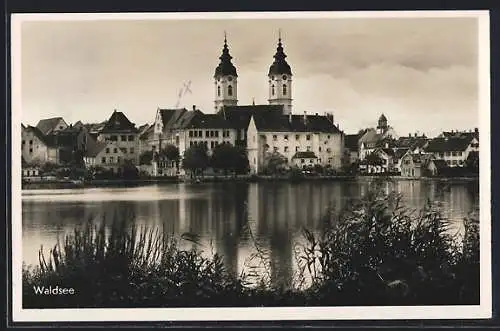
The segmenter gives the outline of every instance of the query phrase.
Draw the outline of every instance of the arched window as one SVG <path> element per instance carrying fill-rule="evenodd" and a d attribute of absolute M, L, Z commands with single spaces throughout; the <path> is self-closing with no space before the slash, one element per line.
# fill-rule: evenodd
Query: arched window
<path fill-rule="evenodd" d="M 217 94 L 220 98 L 221 92 L 220 85 L 218 86 L 217 87 Z"/>
<path fill-rule="evenodd" d="M 283 84 L 283 95 L 286 95 L 287 93 L 287 88 L 286 84 Z"/>
<path fill-rule="evenodd" d="M 228 95 L 231 96 L 233 95 L 233 90 L 231 85 L 229 85 L 228 88 Z"/>
<path fill-rule="evenodd" d="M 271 92 L 274 97 L 275 94 L 275 88 L 273 84 L 271 87 Z"/>

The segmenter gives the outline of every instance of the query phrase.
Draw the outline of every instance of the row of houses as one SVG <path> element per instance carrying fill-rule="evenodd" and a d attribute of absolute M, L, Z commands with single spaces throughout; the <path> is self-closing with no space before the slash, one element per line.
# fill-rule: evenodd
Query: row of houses
<path fill-rule="evenodd" d="M 351 163 L 359 164 L 359 171 L 363 173 L 392 173 L 410 177 L 419 177 L 425 175 L 437 175 L 465 167 L 479 160 L 479 130 L 460 131 L 458 130 L 442 132 L 438 137 L 430 138 L 416 133 L 403 137 L 398 137 L 397 133 L 387 124 L 387 118 L 382 114 L 379 119 L 377 129 L 365 129 L 355 134 L 345 136 L 345 147 L 346 157 Z"/>

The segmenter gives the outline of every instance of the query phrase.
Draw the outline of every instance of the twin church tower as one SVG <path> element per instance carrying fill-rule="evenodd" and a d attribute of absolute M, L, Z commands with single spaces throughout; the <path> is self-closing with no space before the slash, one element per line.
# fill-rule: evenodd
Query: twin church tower
<path fill-rule="evenodd" d="M 287 62 L 283 48 L 280 35 L 278 41 L 278 45 L 274 57 L 274 61 L 271 65 L 268 72 L 269 98 L 268 100 L 270 105 L 284 105 L 284 114 L 290 114 L 292 110 L 292 74 L 290 66 Z M 215 71 L 214 77 L 215 83 L 215 108 L 216 112 L 220 111 L 223 106 L 236 106 L 238 102 L 237 95 L 237 79 L 238 77 L 236 68 L 231 61 L 232 57 L 229 53 L 226 36 L 225 38 L 222 54 L 219 58 L 220 62 Z"/>

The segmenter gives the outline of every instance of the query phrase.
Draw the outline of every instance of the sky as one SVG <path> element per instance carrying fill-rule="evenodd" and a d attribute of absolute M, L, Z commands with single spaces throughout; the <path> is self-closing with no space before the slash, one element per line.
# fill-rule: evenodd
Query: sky
<path fill-rule="evenodd" d="M 124 112 L 137 126 L 154 121 L 157 108 L 174 108 L 178 101 L 178 93 L 184 83 L 191 81 L 191 91 L 180 100 L 180 106 L 189 109 L 194 105 L 205 113 L 214 113 L 214 71 L 219 62 L 225 31 L 233 60 L 238 72 L 238 99 L 240 105 L 268 103 L 268 71 L 276 49 L 279 29 L 282 36 L 283 46 L 293 73 L 293 114 L 333 112 L 335 122 L 347 133 L 354 133 L 363 128 L 376 126 L 378 117 L 383 113 L 399 135 L 418 132 L 433 136 L 444 130 L 468 130 L 479 126 L 478 93 L 478 20 L 470 17 L 449 18 L 358 18 L 270 19 L 144 20 L 24 21 L 21 27 L 21 84 L 22 122 L 34 126 L 42 118 L 61 116 L 68 122 L 100 122 L 108 119 L 114 109 Z"/>

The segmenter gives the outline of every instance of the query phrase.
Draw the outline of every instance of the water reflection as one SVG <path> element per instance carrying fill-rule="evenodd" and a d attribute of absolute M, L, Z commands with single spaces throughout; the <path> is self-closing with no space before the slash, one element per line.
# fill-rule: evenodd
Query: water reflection
<path fill-rule="evenodd" d="M 228 269 L 235 274 L 239 274 L 255 250 L 255 243 L 270 253 L 267 265 L 272 281 L 287 286 L 291 284 L 295 265 L 294 247 L 302 242 L 301 231 L 302 226 L 317 232 L 321 229 L 320 218 L 330 208 L 341 209 L 349 198 L 357 198 L 366 193 L 369 183 L 361 180 L 356 182 L 252 183 L 238 183 L 154 185 L 130 189 L 103 189 L 32 191 L 23 192 L 22 216 L 23 230 L 23 260 L 30 265 L 38 262 L 37 252 L 41 245 L 45 247 L 54 245 L 58 238 L 89 219 L 110 222 L 114 219 L 129 220 L 131 224 L 162 227 L 165 234 L 180 236 L 184 232 L 196 233 L 201 239 L 202 249 L 219 253 Z M 445 216 L 458 222 L 470 213 L 478 210 L 479 198 L 479 182 L 449 182 L 403 180 L 385 184 L 383 188 L 388 192 L 394 190 L 402 194 L 405 205 L 419 210 L 428 200 L 439 203 Z M 183 242 L 184 247 L 192 247 L 195 243 Z"/>

